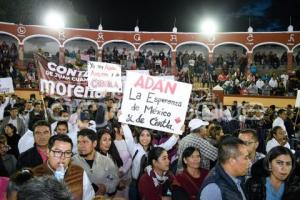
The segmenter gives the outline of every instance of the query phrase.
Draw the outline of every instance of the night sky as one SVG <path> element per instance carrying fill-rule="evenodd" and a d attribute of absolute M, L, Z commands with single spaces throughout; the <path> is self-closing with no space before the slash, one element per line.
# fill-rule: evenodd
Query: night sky
<path fill-rule="evenodd" d="M 219 30 L 222 32 L 230 32 L 247 31 L 250 16 L 251 24 L 255 31 L 286 31 L 290 21 L 290 15 L 292 18 L 292 23 L 295 31 L 300 29 L 300 0 L 217 0 L 151 0 L 153 1 L 145 0 L 125 0 L 121 1 L 107 0 L 86 0 L 84 1 L 72 0 L 74 6 L 76 11 L 86 16 L 88 20 L 90 27 L 95 29 L 98 27 L 101 17 L 104 30 L 118 30 L 133 31 L 138 18 L 140 31 L 171 31 L 176 17 L 176 26 L 179 32 L 195 32 L 199 31 L 200 21 L 207 16 L 211 16 L 217 20 L 219 24 Z"/>

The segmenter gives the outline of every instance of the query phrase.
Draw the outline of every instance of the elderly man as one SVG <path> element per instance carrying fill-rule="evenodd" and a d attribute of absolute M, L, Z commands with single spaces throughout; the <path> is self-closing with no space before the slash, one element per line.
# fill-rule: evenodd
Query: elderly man
<path fill-rule="evenodd" d="M 85 171 L 80 167 L 71 163 L 72 152 L 72 148 L 73 144 L 71 139 L 66 135 L 54 135 L 49 139 L 47 151 L 48 161 L 32 169 L 35 176 L 51 175 L 55 175 L 59 181 L 64 181 L 67 185 L 72 194 L 73 199 L 77 199 L 90 200 L 94 198 L 95 193 L 90 181 Z M 57 176 L 58 167 L 62 167 L 63 172 L 62 176 Z"/>
<path fill-rule="evenodd" d="M 243 141 L 237 138 L 233 137 L 229 137 L 224 139 L 220 145 L 218 153 L 219 155 L 218 164 L 211 170 L 209 174 L 204 181 L 201 189 L 200 190 L 200 200 L 247 200 L 244 192 L 242 189 L 242 183 L 239 177 L 246 175 L 249 168 L 250 164 L 249 154 L 247 150 L 247 147 Z"/>
<path fill-rule="evenodd" d="M 210 123 L 195 118 L 190 121 L 188 126 L 189 126 L 191 133 L 184 137 L 179 143 L 178 153 L 177 154 L 179 158 L 178 161 L 178 165 L 177 170 L 180 171 L 182 170 L 182 166 L 181 157 L 183 152 L 186 148 L 191 146 L 200 149 L 201 157 L 201 162 L 200 164 L 202 168 L 210 170 L 210 161 L 214 161 L 216 160 L 218 155 L 217 151 L 218 151 L 216 147 L 209 143 L 206 139 L 208 135 L 206 126 Z"/>

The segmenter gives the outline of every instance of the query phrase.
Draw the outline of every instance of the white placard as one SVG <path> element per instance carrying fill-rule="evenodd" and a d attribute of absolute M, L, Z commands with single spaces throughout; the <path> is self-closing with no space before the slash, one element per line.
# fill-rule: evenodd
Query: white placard
<path fill-rule="evenodd" d="M 163 80 L 162 78 L 135 73 L 128 73 L 123 96 L 123 100 L 121 110 L 121 116 L 119 116 L 119 121 L 125 123 L 170 133 L 182 134 L 180 130 L 184 123 L 190 96 L 192 88 L 191 84 L 184 83 L 171 80 Z"/>
<path fill-rule="evenodd" d="M 93 91 L 104 92 L 122 92 L 121 70 L 121 66 L 116 64 L 100 62 L 88 62 L 88 86 L 89 90 Z"/>
<path fill-rule="evenodd" d="M 300 90 L 297 91 L 297 96 L 295 104 L 295 107 L 300 108 Z"/>
<path fill-rule="evenodd" d="M 8 77 L 10 78 L 0 78 L 0 94 L 4 94 L 5 92 L 5 94 L 14 93 L 14 89 L 13 85 L 12 78 Z"/>

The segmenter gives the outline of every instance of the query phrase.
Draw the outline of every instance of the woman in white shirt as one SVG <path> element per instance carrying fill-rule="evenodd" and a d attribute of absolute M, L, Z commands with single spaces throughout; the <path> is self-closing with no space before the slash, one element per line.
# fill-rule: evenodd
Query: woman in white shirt
<path fill-rule="evenodd" d="M 132 157 L 132 180 L 130 184 L 129 191 L 129 199 L 134 200 L 138 199 L 139 194 L 137 190 L 138 179 L 144 170 L 143 168 L 146 167 L 144 164 L 147 164 L 146 159 L 149 151 L 152 147 L 152 135 L 148 129 L 143 129 L 137 136 L 137 141 L 136 143 L 134 139 L 131 130 L 127 124 L 123 124 L 122 127 L 127 147 Z M 163 148 L 167 151 L 169 150 L 177 143 L 178 137 L 177 135 L 172 135 L 166 142 L 159 145 L 158 146 Z"/>

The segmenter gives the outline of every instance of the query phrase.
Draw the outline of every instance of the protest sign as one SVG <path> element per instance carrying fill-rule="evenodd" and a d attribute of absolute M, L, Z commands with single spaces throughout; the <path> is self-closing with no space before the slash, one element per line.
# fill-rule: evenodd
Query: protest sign
<path fill-rule="evenodd" d="M 164 80 L 159 77 L 150 76 L 136 73 L 128 73 L 123 96 L 123 100 L 121 110 L 122 115 L 119 117 L 119 121 L 125 123 L 147 128 L 153 129 L 170 133 L 174 133 L 181 134 L 180 130 L 184 123 L 190 96 L 192 88 L 191 84 L 184 83 L 171 80 Z"/>
<path fill-rule="evenodd" d="M 115 64 L 100 62 L 88 62 L 88 84 L 89 90 L 101 92 L 122 92 L 121 67 L 122 66 Z"/>
<path fill-rule="evenodd" d="M 12 79 L 13 78 L 10 77 L 6 78 L 0 78 L 0 94 L 4 94 L 5 92 L 5 94 L 14 93 L 14 89 Z"/>
<path fill-rule="evenodd" d="M 88 87 L 88 80 L 87 82 L 88 75 L 88 71 L 80 70 L 59 65 L 52 62 L 48 62 L 44 57 L 38 54 L 34 55 L 38 71 L 40 82 L 40 90 L 43 94 L 52 96 L 53 95 L 65 97 L 86 98 L 101 98 L 102 94 L 97 91 L 90 91 Z"/>

